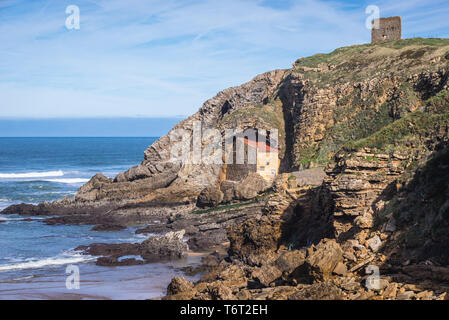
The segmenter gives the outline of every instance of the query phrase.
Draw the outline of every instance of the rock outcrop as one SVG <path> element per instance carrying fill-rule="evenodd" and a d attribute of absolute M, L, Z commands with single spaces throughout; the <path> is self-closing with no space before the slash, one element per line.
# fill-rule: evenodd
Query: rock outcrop
<path fill-rule="evenodd" d="M 331 54 L 299 59 L 278 93 L 286 109 L 286 122 L 295 129 L 286 135 L 285 161 L 290 164 L 290 169 L 321 166 L 326 166 L 323 185 L 310 184 L 307 188 L 294 173 L 279 175 L 274 182 L 262 216 L 230 228 L 228 234 L 230 241 L 229 258 L 220 263 L 245 268 L 248 286 L 232 291 L 232 297 L 239 299 L 355 299 L 446 300 L 449 295 L 444 285 L 449 253 L 442 245 L 447 239 L 448 184 L 447 175 L 449 163 L 449 123 L 448 64 L 442 57 L 449 49 L 447 40 L 430 41 L 417 39 L 366 47 L 342 48 Z M 190 289 L 190 297 L 195 299 L 197 290 L 218 279 L 212 271 Z M 427 48 L 408 47 L 409 42 L 419 46 L 420 41 L 429 44 Z M 403 63 L 410 63 L 409 68 L 402 69 Z"/>
<path fill-rule="evenodd" d="M 198 197 L 197 202 L 197 206 L 201 208 L 210 207 L 215 207 L 219 205 L 223 200 L 224 199 L 224 195 L 223 193 L 218 186 L 209 186 L 203 190 Z"/>
<path fill-rule="evenodd" d="M 243 179 L 240 183 L 236 185 L 235 190 L 235 199 L 240 200 L 249 200 L 254 198 L 260 193 L 266 190 L 269 186 L 265 179 L 257 173 L 250 172 L 247 177 Z"/>
<path fill-rule="evenodd" d="M 183 239 L 185 232 L 184 230 L 174 232 L 169 232 L 162 236 L 157 236 L 151 237 L 143 242 L 140 247 L 140 254 L 144 259 L 149 261 L 154 260 L 169 259 L 176 258 L 180 258 L 184 256 L 189 249 L 188 245 Z"/>
<path fill-rule="evenodd" d="M 193 284 L 177 277 L 169 286 L 167 299 L 447 299 L 447 290 L 440 284 L 446 280 L 449 257 L 447 248 L 449 219 L 449 138 L 449 40 L 420 38 L 340 48 L 330 53 L 298 59 L 290 70 L 276 70 L 258 76 L 246 84 L 225 90 L 203 104 L 199 111 L 180 123 L 146 150 L 142 162 L 112 179 L 99 174 L 78 190 L 74 198 L 36 205 L 17 205 L 3 210 L 4 214 L 57 215 L 44 221 L 49 224 L 79 223 L 115 226 L 146 224 L 141 233 L 168 232 L 165 236 L 151 238 L 140 245 L 127 248 L 129 252 L 137 252 L 146 260 L 181 257 L 189 247 L 200 250 L 229 241 L 228 257 L 217 259 L 199 281 Z M 172 152 L 180 140 L 180 133 L 191 134 L 200 123 L 203 130 L 214 129 L 223 134 L 226 129 L 277 129 L 279 134 L 280 175 L 270 184 L 256 173 L 250 173 L 239 181 L 224 181 L 224 168 L 218 164 L 192 164 L 193 153 L 185 157 Z M 118 264 L 121 247 L 116 247 L 100 261 L 105 265 Z M 211 141 L 201 141 L 199 152 L 206 150 Z M 141 263 L 136 260 L 122 263 Z"/>

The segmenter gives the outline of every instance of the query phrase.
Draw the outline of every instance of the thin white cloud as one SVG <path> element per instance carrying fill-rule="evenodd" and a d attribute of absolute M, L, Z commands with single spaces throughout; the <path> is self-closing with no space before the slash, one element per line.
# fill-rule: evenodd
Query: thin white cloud
<path fill-rule="evenodd" d="M 340 46 L 368 42 L 371 33 L 364 28 L 365 5 L 349 6 L 345 1 L 295 0 L 288 9 L 264 5 L 258 0 L 164 0 L 143 1 L 139 0 L 92 0 L 76 1 L 81 11 L 81 27 L 79 31 L 65 29 L 65 8 L 74 1 L 19 2 L 10 0 L 8 6 L 0 7 L 0 92 L 3 101 L 0 108 L 0 116 L 31 116 L 62 116 L 70 113 L 85 116 L 111 112 L 115 115 L 169 115 L 190 114 L 196 111 L 204 101 L 220 90 L 249 80 L 259 73 L 277 68 L 287 68 L 299 57 L 320 52 L 328 52 Z M 433 7 L 425 8 L 420 0 L 381 1 L 381 9 L 390 12 L 408 13 L 414 20 L 405 20 L 412 33 L 429 32 L 448 27 L 447 19 L 433 20 L 427 13 L 434 11 L 441 1 L 433 1 Z M 61 100 L 78 101 L 63 109 L 59 108 Z"/>

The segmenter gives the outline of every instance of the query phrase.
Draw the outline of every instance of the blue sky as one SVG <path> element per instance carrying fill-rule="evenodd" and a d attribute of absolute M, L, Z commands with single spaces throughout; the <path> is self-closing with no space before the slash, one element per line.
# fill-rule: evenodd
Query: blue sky
<path fill-rule="evenodd" d="M 278 68 L 289 68 L 297 58 L 321 52 L 329 52 L 338 47 L 370 42 L 370 31 L 365 28 L 365 8 L 369 5 L 378 5 L 382 16 L 401 15 L 403 19 L 403 37 L 449 37 L 449 1 L 426 0 L 364 1 L 286 0 L 159 0 L 155 1 L 131 0 L 0 0 L 0 118 L 18 117 L 37 118 L 60 117 L 166 117 L 193 114 L 204 101 L 223 89 L 248 81 L 259 73 Z M 65 26 L 67 5 L 77 5 L 80 9 L 80 30 L 68 30 Z"/>

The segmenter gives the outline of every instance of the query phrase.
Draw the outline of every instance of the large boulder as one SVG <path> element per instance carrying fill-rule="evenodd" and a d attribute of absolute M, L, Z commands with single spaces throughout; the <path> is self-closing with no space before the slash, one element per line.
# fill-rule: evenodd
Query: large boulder
<path fill-rule="evenodd" d="M 81 251 L 86 254 L 93 256 L 105 256 L 118 257 L 130 255 L 139 255 L 139 251 L 140 245 L 137 243 L 108 244 L 102 243 L 95 243 L 88 246 L 81 245 L 76 248 L 75 247 L 75 251 Z"/>
<path fill-rule="evenodd" d="M 164 235 L 160 236 L 151 237 L 143 242 L 142 243 L 140 249 L 140 254 L 145 260 L 150 261 L 168 259 L 174 259 L 183 257 L 189 249 L 188 245 L 183 241 L 183 237 L 186 231 L 182 230 L 175 232 L 169 232 Z"/>
<path fill-rule="evenodd" d="M 270 251 L 272 252 L 277 250 L 281 237 L 281 220 L 265 216 L 264 216 L 259 219 L 255 218 L 247 220 L 244 223 L 232 225 L 228 230 L 228 238 L 230 241 L 229 253 L 231 257 L 234 257 L 246 262 L 251 263 L 253 254 L 255 257 Z"/>
<path fill-rule="evenodd" d="M 213 185 L 214 186 L 209 186 L 204 189 L 203 190 L 200 194 L 197 199 L 197 206 L 201 208 L 210 207 L 215 207 L 222 202 L 224 196 L 220 189 L 217 186 Z"/>
<path fill-rule="evenodd" d="M 236 183 L 232 181 L 222 181 L 220 185 L 220 189 L 223 194 L 223 201 L 224 203 L 228 203 L 234 200 L 235 198 L 235 193 Z"/>
<path fill-rule="evenodd" d="M 195 299 L 202 300 L 235 300 L 235 296 L 233 294 L 231 289 L 225 285 L 224 285 L 222 281 L 217 281 L 210 283 L 198 287 L 200 287 L 198 291 L 195 295 Z"/>
<path fill-rule="evenodd" d="M 80 201 L 93 201 L 97 200 L 99 193 L 99 191 L 103 185 L 109 184 L 113 182 L 113 179 L 108 178 L 103 175 L 104 174 L 98 173 L 89 180 L 91 181 L 88 182 L 80 188 L 75 196 L 75 200 Z"/>
<path fill-rule="evenodd" d="M 151 176 L 151 172 L 150 171 L 146 166 L 142 165 L 138 165 L 131 168 L 127 171 L 116 176 L 115 180 L 113 181 L 117 182 L 121 182 L 132 181 L 146 178 Z"/>
<path fill-rule="evenodd" d="M 217 278 L 223 285 L 233 290 L 243 288 L 247 286 L 247 280 L 245 272 L 240 266 L 231 265 L 225 267 L 222 271 L 218 273 Z"/>
<path fill-rule="evenodd" d="M 167 294 L 169 295 L 173 295 L 177 294 L 191 290 L 194 286 L 193 283 L 187 280 L 183 277 L 174 277 L 171 281 L 167 288 Z"/>
<path fill-rule="evenodd" d="M 199 232 L 189 236 L 188 244 L 190 249 L 196 251 L 207 251 L 214 247 L 215 247 L 228 241 L 227 234 L 226 236 L 226 231 L 220 228 L 221 229 L 216 229 L 205 231 Z"/>
<path fill-rule="evenodd" d="M 269 265 L 264 265 L 261 267 L 256 268 L 252 273 L 252 277 L 257 280 L 263 285 L 267 287 L 273 282 L 282 276 L 282 271 L 274 265 L 271 265 L 267 264 Z"/>
<path fill-rule="evenodd" d="M 306 257 L 306 253 L 304 249 L 300 250 L 288 251 L 286 251 L 280 254 L 279 259 L 278 257 L 274 263 L 274 265 L 282 271 L 289 275 L 293 273 L 297 268 L 301 266 L 305 263 Z"/>
<path fill-rule="evenodd" d="M 326 176 L 326 174 L 323 168 L 313 168 L 294 172 L 290 173 L 289 180 L 289 184 L 294 185 L 293 187 L 316 186 L 321 186 Z"/>
<path fill-rule="evenodd" d="M 309 250 L 309 254 L 307 258 L 305 263 L 308 268 L 310 276 L 315 280 L 324 281 L 330 278 L 334 270 L 338 263 L 343 261 L 343 251 L 339 245 L 335 240 L 328 240 L 324 239 L 317 245 L 313 247 Z"/>
<path fill-rule="evenodd" d="M 323 282 L 319 282 L 309 285 L 299 286 L 297 292 L 293 294 L 288 297 L 289 300 L 342 300 L 344 297 L 344 293 L 335 283 L 330 280 Z"/>
<path fill-rule="evenodd" d="M 235 190 L 235 198 L 238 200 L 249 200 L 254 198 L 260 193 L 268 189 L 269 185 L 264 178 L 257 173 L 250 172 L 247 177 L 240 182 L 240 183 L 236 185 Z"/>

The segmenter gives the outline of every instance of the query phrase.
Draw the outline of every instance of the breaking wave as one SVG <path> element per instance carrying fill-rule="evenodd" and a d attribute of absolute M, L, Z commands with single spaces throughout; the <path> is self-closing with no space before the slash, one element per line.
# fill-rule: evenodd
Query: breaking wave
<path fill-rule="evenodd" d="M 86 255 L 76 254 L 66 255 L 68 254 L 65 254 L 54 257 L 39 259 L 27 259 L 26 261 L 18 263 L 0 265 L 0 272 L 14 271 L 18 270 L 31 269 L 41 268 L 51 266 L 57 266 L 87 262 L 96 258 L 91 256 Z"/>
<path fill-rule="evenodd" d="M 59 177 L 64 176 L 64 172 L 60 170 L 57 171 L 38 172 L 18 173 L 0 173 L 0 178 L 5 179 L 30 178 L 34 178 L 55 177 Z"/>
<path fill-rule="evenodd" d="M 81 178 L 65 178 L 61 179 L 46 179 L 42 181 L 44 181 L 58 183 L 74 184 L 85 183 L 89 181 L 89 179 Z"/>

